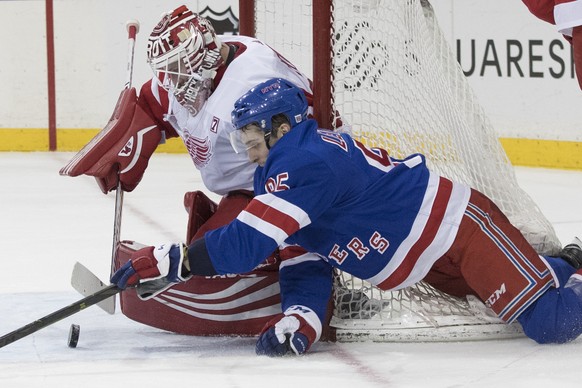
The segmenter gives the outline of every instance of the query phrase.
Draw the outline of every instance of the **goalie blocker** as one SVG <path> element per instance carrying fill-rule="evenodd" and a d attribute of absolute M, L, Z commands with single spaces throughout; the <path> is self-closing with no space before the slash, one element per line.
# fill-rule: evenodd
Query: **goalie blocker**
<path fill-rule="evenodd" d="M 105 194 L 115 189 L 119 180 L 124 191 L 132 191 L 139 184 L 147 167 L 149 159 L 159 144 L 167 138 L 178 136 L 172 127 L 166 122 L 154 118 L 163 116 L 161 105 L 156 100 L 151 91 L 151 80 L 143 85 L 138 99 L 135 88 L 124 89 L 120 95 L 112 115 L 107 125 L 60 170 L 60 174 L 75 177 L 83 174 L 95 177 L 101 191 Z M 160 99 L 167 101 L 167 95 L 160 91 Z"/>

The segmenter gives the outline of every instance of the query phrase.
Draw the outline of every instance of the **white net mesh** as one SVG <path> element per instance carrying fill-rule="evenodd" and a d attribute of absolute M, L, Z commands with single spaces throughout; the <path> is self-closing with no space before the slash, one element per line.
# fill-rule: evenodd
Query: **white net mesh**
<path fill-rule="evenodd" d="M 343 272 L 338 272 L 334 284 L 335 302 L 335 310 L 330 325 L 335 328 L 338 341 L 347 342 L 368 340 L 385 342 L 390 341 L 412 342 L 425 341 L 453 341 L 510 338 L 524 335 L 519 324 L 508 325 L 503 322 L 477 298 L 471 295 L 466 298 L 457 298 L 439 291 L 423 282 L 401 290 L 389 292 L 383 291 L 363 281 Z"/>
<path fill-rule="evenodd" d="M 540 254 L 556 253 L 561 247 L 553 228 L 530 197 L 518 186 L 513 169 L 491 125 L 477 101 L 441 32 L 430 4 L 424 0 L 339 0 L 333 2 L 331 15 L 332 23 L 332 112 L 340 112 L 343 121 L 349 125 L 354 136 L 366 144 L 384 148 L 397 158 L 416 152 L 424 153 L 431 169 L 449 178 L 466 183 L 489 196 L 507 215 Z M 383 292 L 345 274 L 339 274 L 336 283 L 336 310 L 331 324 L 347 335 L 346 340 L 367 337 L 379 340 L 407 340 L 415 337 L 445 339 L 471 338 L 470 330 L 477 339 L 484 333 L 515 335 L 517 329 L 490 319 L 485 322 L 475 315 L 475 305 L 480 303 L 457 299 L 441 293 L 424 284 L 398 292 Z M 312 52 L 311 1 L 260 0 L 256 2 L 256 36 L 266 42 L 311 76 Z M 411 334 L 411 326 L 405 316 L 412 314 L 416 334 L 403 339 L 393 334 L 403 328 Z M 418 334 L 424 328 L 448 328 L 438 335 L 439 330 L 428 330 L 425 336 Z M 462 328 L 462 334 L 453 334 L 451 327 Z"/>

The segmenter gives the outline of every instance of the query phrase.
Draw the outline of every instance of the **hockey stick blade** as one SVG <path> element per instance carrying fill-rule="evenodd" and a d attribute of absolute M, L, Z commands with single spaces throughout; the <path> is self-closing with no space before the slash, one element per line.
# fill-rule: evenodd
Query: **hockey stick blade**
<path fill-rule="evenodd" d="M 80 262 L 76 262 L 73 269 L 71 277 L 71 286 L 82 295 L 86 297 L 94 293 L 107 287 L 107 284 L 103 283 L 98 277 L 82 264 Z M 96 305 L 109 314 L 115 314 L 115 295 L 98 303 Z"/>
<path fill-rule="evenodd" d="M 121 291 L 116 285 L 109 285 L 109 286 L 69 305 L 48 315 L 38 319 L 22 327 L 0 337 L 0 348 L 1 348 L 27 336 L 36 332 L 61 320 L 77 313 L 89 307 L 115 295 Z"/>

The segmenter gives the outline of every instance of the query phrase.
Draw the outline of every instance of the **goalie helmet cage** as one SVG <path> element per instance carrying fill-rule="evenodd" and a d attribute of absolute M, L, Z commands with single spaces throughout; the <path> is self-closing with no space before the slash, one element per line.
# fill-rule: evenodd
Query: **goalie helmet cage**
<path fill-rule="evenodd" d="M 540 254 L 556 254 L 561 247 L 552 226 L 529 196 L 519 187 L 513 169 L 492 127 L 469 86 L 439 27 L 430 3 L 425 0 L 258 0 L 252 1 L 240 0 L 240 32 L 262 40 L 309 75 L 313 81 L 315 115 L 321 127 L 333 128 L 339 112 L 344 126 L 338 130 L 347 130 L 365 144 L 384 148 L 397 158 L 416 152 L 424 153 L 431 169 L 449 178 L 468 184 L 492 198 Z M 440 292 L 424 283 L 398 291 L 382 291 L 362 280 L 338 270 L 334 283 L 335 306 L 331 324 L 339 341 L 450 341 L 514 337 L 522 334 L 518 324 L 507 325 L 500 320 L 475 297 L 457 298 Z"/>

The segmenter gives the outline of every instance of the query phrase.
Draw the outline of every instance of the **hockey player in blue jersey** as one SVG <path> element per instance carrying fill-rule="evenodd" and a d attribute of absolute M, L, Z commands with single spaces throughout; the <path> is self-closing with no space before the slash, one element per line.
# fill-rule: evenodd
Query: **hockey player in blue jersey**
<path fill-rule="evenodd" d="M 319 337 L 332 287 L 332 268 L 336 267 L 387 290 L 399 289 L 423 280 L 442 290 L 456 295 L 475 294 L 503 320 L 520 322 L 526 335 L 540 343 L 563 343 L 577 338 L 582 332 L 582 248 L 579 241 L 566 247 L 560 257 L 541 257 L 492 201 L 476 190 L 438 175 L 428 169 L 423 155 L 415 154 L 401 160 L 392 158 L 386 150 L 368 147 L 347 135 L 320 129 L 315 121 L 307 118 L 307 104 L 302 91 L 284 79 L 272 79 L 253 88 L 236 102 L 232 117 L 236 128 L 232 146 L 246 150 L 251 160 L 259 164 L 254 177 L 255 197 L 238 217 L 228 225 L 209 232 L 187 248 L 180 243 L 144 248 L 113 275 L 112 282 L 123 288 L 131 284 L 157 293 L 161 287 L 187 279 L 191 274 L 204 275 L 243 273 L 251 270 L 279 246 L 281 254 L 280 277 L 282 314 L 266 325 L 257 342 L 257 354 L 282 355 L 288 352 L 304 353 Z"/>

